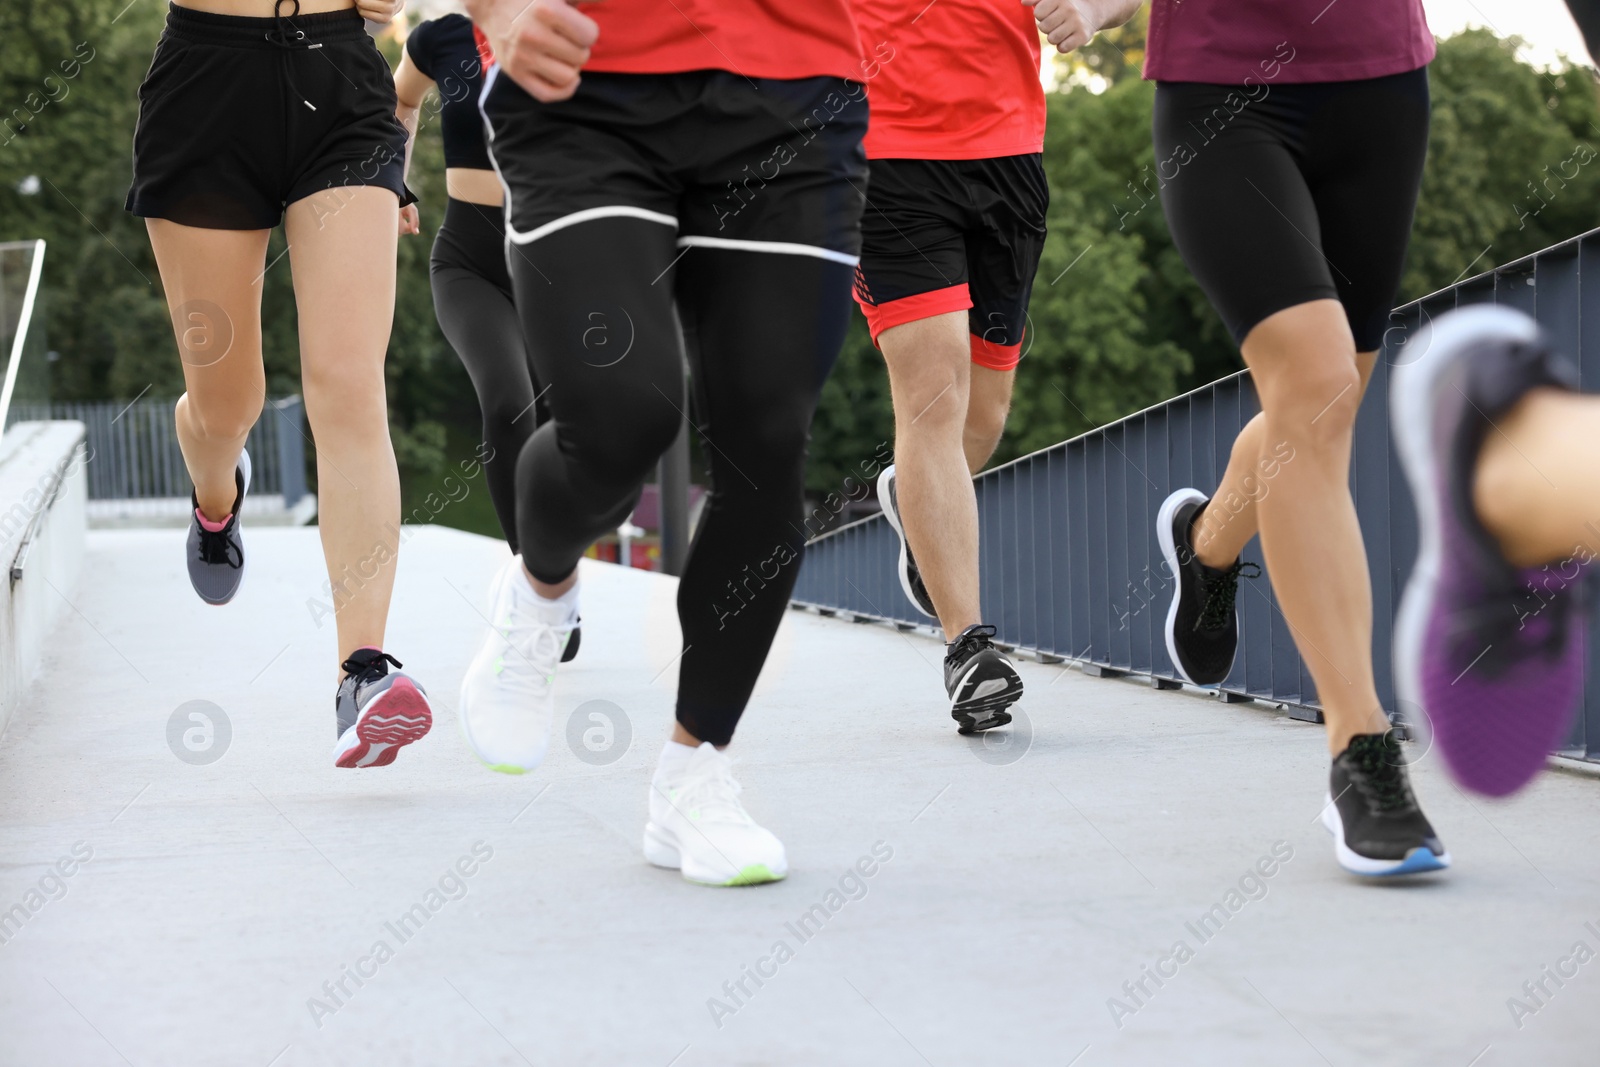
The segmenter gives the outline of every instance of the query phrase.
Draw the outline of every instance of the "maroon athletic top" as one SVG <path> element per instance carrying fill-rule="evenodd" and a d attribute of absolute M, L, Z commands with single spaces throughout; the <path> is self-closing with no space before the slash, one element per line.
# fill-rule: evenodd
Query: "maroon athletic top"
<path fill-rule="evenodd" d="M 1144 74 L 1145 79 L 1236 85 L 1261 82 L 1300 83 L 1367 79 L 1415 70 L 1431 62 L 1436 48 L 1419 0 L 1152 0 Z"/>

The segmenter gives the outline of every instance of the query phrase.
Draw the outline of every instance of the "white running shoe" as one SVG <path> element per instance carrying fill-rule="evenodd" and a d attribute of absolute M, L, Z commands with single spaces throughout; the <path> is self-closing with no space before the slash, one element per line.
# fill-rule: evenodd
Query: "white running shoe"
<path fill-rule="evenodd" d="M 722 886 L 750 885 L 781 880 L 787 875 L 786 852 L 775 835 L 755 823 L 737 798 L 742 788 L 733 776 L 730 758 L 707 741 L 699 746 L 680 771 L 671 774 L 659 767 L 652 779 L 649 801 L 649 819 L 644 834 L 644 857 L 655 866 L 680 870 L 685 880 L 703 885 Z"/>
<path fill-rule="evenodd" d="M 459 716 L 467 742 L 479 759 L 494 771 L 519 775 L 538 767 L 547 752 L 553 714 L 555 670 L 576 626 L 576 615 L 558 622 L 563 607 L 537 596 L 523 574 L 520 557 L 513 557 L 494 578 L 490 590 L 492 628 L 464 676 L 460 697 Z"/>

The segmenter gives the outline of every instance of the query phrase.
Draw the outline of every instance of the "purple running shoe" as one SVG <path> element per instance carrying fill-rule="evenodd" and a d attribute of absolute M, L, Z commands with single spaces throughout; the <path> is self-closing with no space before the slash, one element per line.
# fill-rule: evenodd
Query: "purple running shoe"
<path fill-rule="evenodd" d="M 1567 735 L 1582 692 L 1586 644 L 1580 593 L 1582 567 L 1573 560 L 1525 570 L 1510 565 L 1476 515 L 1472 496 L 1476 461 L 1493 423 L 1533 388 L 1576 389 L 1577 370 L 1557 353 L 1532 319 L 1508 308 L 1483 305 L 1453 311 L 1437 319 L 1406 347 L 1423 355 L 1396 371 L 1391 394 L 1392 429 L 1417 507 L 1421 536 L 1419 557 L 1406 588 L 1396 624 L 1394 651 L 1398 696 L 1420 710 L 1450 772 L 1465 787 L 1490 796 L 1505 796 L 1528 784 Z"/>

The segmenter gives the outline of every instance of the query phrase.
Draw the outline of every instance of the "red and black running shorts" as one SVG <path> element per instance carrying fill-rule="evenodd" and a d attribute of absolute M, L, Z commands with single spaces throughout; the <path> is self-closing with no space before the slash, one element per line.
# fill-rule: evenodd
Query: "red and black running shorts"
<path fill-rule="evenodd" d="M 232 230 L 269 229 L 279 224 L 287 205 L 325 190 L 374 186 L 394 191 L 402 205 L 414 202 L 403 181 L 407 133 L 395 116 L 396 99 L 391 72 L 355 9 L 274 18 L 229 16 L 173 6 L 139 95 L 139 117 L 134 139 L 133 180 L 125 207 L 131 213 L 200 228 Z"/>
<path fill-rule="evenodd" d="M 871 164 L 855 293 L 875 342 L 882 331 L 904 323 L 956 311 L 968 311 L 973 363 L 997 370 L 1013 370 L 1021 357 L 1029 301 L 1046 233 L 1048 187 L 1039 154 L 969 160 L 874 159 Z"/>

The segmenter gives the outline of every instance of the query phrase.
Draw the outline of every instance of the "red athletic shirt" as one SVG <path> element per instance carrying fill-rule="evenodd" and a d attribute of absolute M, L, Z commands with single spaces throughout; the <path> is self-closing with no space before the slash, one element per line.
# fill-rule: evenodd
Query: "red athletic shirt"
<path fill-rule="evenodd" d="M 1148 79 L 1235 85 L 1260 82 L 1301 83 L 1368 79 L 1411 71 L 1429 64 L 1436 48 L 1425 18 L 1422 0 L 1249 0 L 1152 0 L 1144 75 Z"/>
<path fill-rule="evenodd" d="M 867 82 L 871 122 L 864 142 L 868 158 L 980 159 L 1042 152 L 1046 117 L 1045 100 L 1040 80 L 1041 46 L 1032 9 L 1014 0 L 853 0 L 864 60 L 859 77 Z"/>
<path fill-rule="evenodd" d="M 855 28 L 847 0 L 602 0 L 579 4 L 581 11 L 599 24 L 599 35 L 584 70 L 626 73 L 670 73 L 711 69 L 728 71 L 752 78 L 795 79 L 822 76 L 860 79 L 862 75 Z"/>

